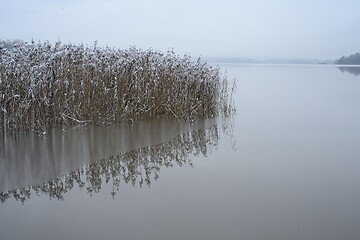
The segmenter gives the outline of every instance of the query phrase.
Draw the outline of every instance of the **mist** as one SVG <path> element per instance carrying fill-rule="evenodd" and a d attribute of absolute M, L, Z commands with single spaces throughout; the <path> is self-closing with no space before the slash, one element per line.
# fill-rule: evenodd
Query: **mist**
<path fill-rule="evenodd" d="M 359 50 L 358 45 L 360 38 L 360 16 L 357 11 L 360 7 L 360 2 L 354 0 L 336 1 L 267 1 L 263 0 L 249 1 L 235 1 L 231 0 L 217 1 L 167 1 L 163 0 L 149 1 L 142 0 L 132 1 L 125 0 L 87 1 L 83 0 L 55 2 L 43 1 L 27 2 L 15 0 L 16 1 L 0 1 L 2 12 L 0 18 L 1 40 L 16 39 L 54 42 L 60 40 L 67 43 L 79 43 L 92 44 L 97 40 L 99 45 L 106 45 L 117 48 L 125 48 L 132 46 L 162 50 L 172 49 L 179 54 L 189 53 L 193 56 L 214 57 L 233 57 L 262 59 L 277 58 L 326 59 L 336 59 L 341 56 L 351 54 Z"/>

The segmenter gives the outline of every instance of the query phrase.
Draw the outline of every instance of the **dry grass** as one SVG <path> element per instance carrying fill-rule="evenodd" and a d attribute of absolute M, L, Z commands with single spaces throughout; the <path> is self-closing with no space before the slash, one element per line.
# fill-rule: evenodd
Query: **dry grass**
<path fill-rule="evenodd" d="M 142 50 L 135 48 L 124 50 L 117 50 L 110 48 L 101 48 L 96 45 L 92 46 L 65 44 L 58 42 L 54 45 L 47 43 L 31 43 L 17 42 L 11 50 L 0 45 L 0 125 L 3 132 L 20 133 L 28 130 L 45 131 L 48 127 L 88 123 L 110 123 L 114 121 L 132 121 L 163 117 L 190 120 L 229 115 L 234 111 L 232 97 L 234 82 L 229 80 L 221 74 L 218 68 L 213 68 L 199 59 L 195 62 L 187 55 L 180 57 L 171 51 L 164 53 L 152 50 Z"/>

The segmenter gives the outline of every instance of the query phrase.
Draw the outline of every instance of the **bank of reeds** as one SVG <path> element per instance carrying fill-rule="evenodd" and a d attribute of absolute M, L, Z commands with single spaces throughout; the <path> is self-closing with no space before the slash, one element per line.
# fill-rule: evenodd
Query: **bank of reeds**
<path fill-rule="evenodd" d="M 44 131 L 49 127 L 91 122 L 100 123 L 109 123 L 115 121 L 132 121 L 162 117 L 191 120 L 220 116 L 228 116 L 233 111 L 232 94 L 234 87 L 234 83 L 221 74 L 219 70 L 199 60 L 194 61 L 187 55 L 181 57 L 170 51 L 163 53 L 151 49 L 143 50 L 134 47 L 124 50 L 117 50 L 109 47 L 101 48 L 96 45 L 90 46 L 57 43 L 53 45 L 47 42 L 43 43 L 27 43 L 19 41 L 10 49 L 0 45 L 0 125 L 3 132 L 18 133 L 25 130 L 33 130 Z"/>

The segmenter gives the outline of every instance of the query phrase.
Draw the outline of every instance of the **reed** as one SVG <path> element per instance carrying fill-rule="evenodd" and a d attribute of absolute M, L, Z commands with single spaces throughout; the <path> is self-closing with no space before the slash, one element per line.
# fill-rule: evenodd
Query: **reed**
<path fill-rule="evenodd" d="M 83 124 L 91 122 L 101 124 L 110 123 L 116 121 L 136 121 L 140 119 L 165 118 L 174 118 L 192 121 L 205 118 L 231 115 L 234 110 L 232 95 L 234 88 L 234 81 L 230 81 L 215 68 L 199 60 L 193 61 L 189 55 L 180 56 L 171 51 L 164 53 L 152 49 L 142 50 L 134 47 L 124 50 L 98 47 L 96 43 L 92 46 L 56 43 L 53 45 L 48 42 L 42 43 L 26 43 L 18 40 L 11 49 L 0 44 L 0 125 L 3 132 L 19 133 L 23 131 L 34 130 L 40 133 L 45 132 L 47 128 L 56 126 L 63 127 L 75 124 Z"/>

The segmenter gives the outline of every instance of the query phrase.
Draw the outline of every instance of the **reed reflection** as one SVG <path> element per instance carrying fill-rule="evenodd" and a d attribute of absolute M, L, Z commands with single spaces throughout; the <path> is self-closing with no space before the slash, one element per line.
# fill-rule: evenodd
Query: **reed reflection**
<path fill-rule="evenodd" d="M 63 133 L 58 130 L 54 130 L 44 139 L 31 134 L 15 138 L 8 136 L 3 139 L 4 144 L 1 150 L 1 166 L 0 201 L 4 203 L 8 198 L 13 198 L 18 201 L 23 202 L 35 195 L 47 195 L 52 199 L 64 200 L 64 194 L 75 187 L 84 188 L 90 195 L 100 191 L 104 183 L 113 185 L 113 197 L 119 189 L 121 182 L 142 187 L 144 184 L 150 186 L 151 182 L 158 179 L 161 167 L 192 165 L 191 157 L 199 155 L 205 156 L 218 146 L 220 131 L 229 133 L 231 123 L 220 124 L 218 119 L 210 119 L 192 123 L 169 120 L 157 120 L 132 124 L 122 124 L 118 126 L 90 126 L 73 129 Z"/>

